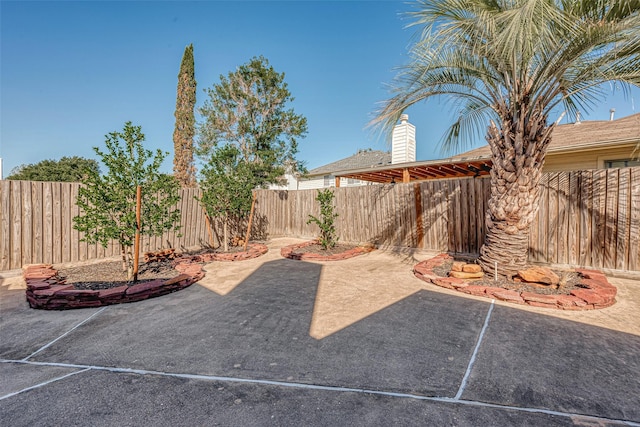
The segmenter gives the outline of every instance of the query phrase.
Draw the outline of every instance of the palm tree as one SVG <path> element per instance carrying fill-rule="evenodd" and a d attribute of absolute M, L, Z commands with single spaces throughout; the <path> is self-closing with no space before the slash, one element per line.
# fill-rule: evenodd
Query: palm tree
<path fill-rule="evenodd" d="M 372 123 L 390 130 L 406 108 L 421 101 L 442 96 L 450 102 L 459 115 L 443 138 L 443 148 L 456 149 L 471 135 L 485 133 L 492 154 L 491 193 L 486 214 L 486 236 L 479 260 L 485 271 L 493 272 L 496 261 L 499 274 L 510 277 L 527 264 L 529 227 L 537 212 L 542 165 L 556 123 L 549 123 L 550 112 L 562 109 L 572 117 L 579 111 L 587 111 L 606 94 L 604 82 L 614 82 L 627 93 L 631 85 L 640 86 L 640 0 L 421 0 L 410 14 L 414 19 L 413 24 L 422 28 L 422 35 L 412 48 L 410 63 L 401 68 L 392 85 L 392 97 L 383 103 Z"/>

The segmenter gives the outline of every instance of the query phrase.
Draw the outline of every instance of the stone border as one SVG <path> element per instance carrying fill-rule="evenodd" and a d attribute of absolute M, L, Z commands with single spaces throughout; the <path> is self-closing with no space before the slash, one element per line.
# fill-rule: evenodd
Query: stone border
<path fill-rule="evenodd" d="M 49 264 L 40 264 L 30 265 L 23 268 L 23 276 L 27 285 L 26 298 L 31 308 L 50 310 L 60 310 L 91 307 L 97 307 L 116 304 L 135 302 L 168 294 L 186 288 L 204 277 L 202 265 L 186 260 L 177 260 L 174 268 L 182 273 L 171 279 L 159 279 L 130 286 L 126 285 L 102 290 L 83 290 L 75 289 L 73 285 L 64 283 L 64 279 L 58 278 L 57 271 Z"/>
<path fill-rule="evenodd" d="M 320 261 L 330 261 L 343 260 L 367 253 L 368 253 L 376 249 L 372 246 L 359 246 L 338 254 L 330 255 L 323 255 L 315 253 L 310 253 L 294 254 L 293 252 L 297 249 L 319 243 L 315 240 L 306 242 L 287 246 L 281 248 L 281 255 L 286 258 L 297 260 Z"/>
<path fill-rule="evenodd" d="M 247 251 L 228 253 L 209 253 L 201 255 L 195 255 L 187 258 L 196 262 L 206 262 L 219 261 L 228 262 L 241 261 L 256 258 L 265 254 L 268 252 L 268 248 L 265 244 L 259 243 L 249 243 Z"/>
<path fill-rule="evenodd" d="M 443 265 L 447 261 L 453 259 L 450 255 L 442 253 L 435 257 L 421 262 L 414 266 L 414 275 L 420 279 L 442 287 L 477 296 L 493 298 L 512 303 L 563 310 L 587 310 L 604 308 L 614 304 L 617 289 L 609 283 L 603 272 L 589 269 L 578 269 L 574 270 L 582 277 L 580 284 L 586 287 L 572 290 L 569 295 L 544 295 L 526 291 L 520 292 L 497 287 L 470 285 L 466 280 L 450 277 L 442 277 L 435 274 L 432 268 Z"/>
<path fill-rule="evenodd" d="M 57 270 L 53 268 L 51 264 L 36 264 L 25 266 L 23 270 L 23 276 L 27 286 L 26 298 L 31 308 L 50 310 L 61 310 L 78 308 L 95 307 L 139 301 L 164 295 L 181 290 L 202 279 L 204 275 L 201 263 L 215 261 L 239 261 L 258 257 L 269 251 L 265 244 L 250 244 L 247 251 L 232 253 L 216 253 L 183 257 L 174 261 L 174 268 L 181 274 L 171 279 L 159 279 L 130 286 L 124 285 L 114 288 L 99 290 L 83 290 L 75 289 L 73 285 L 67 285 L 57 275 Z"/>

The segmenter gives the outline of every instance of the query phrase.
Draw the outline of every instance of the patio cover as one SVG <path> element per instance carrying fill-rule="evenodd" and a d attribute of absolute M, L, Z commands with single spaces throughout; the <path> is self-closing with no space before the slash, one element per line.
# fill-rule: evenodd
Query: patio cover
<path fill-rule="evenodd" d="M 488 175 L 492 165 L 491 158 L 482 156 L 484 157 L 464 158 L 455 158 L 397 164 L 374 168 L 358 169 L 336 172 L 336 183 L 339 183 L 339 178 L 349 178 L 378 183 L 406 183 L 423 180 L 481 176 Z"/>

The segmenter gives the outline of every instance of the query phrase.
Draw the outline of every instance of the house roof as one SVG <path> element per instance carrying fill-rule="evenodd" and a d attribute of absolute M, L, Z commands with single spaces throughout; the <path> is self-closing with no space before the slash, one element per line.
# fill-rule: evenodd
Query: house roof
<path fill-rule="evenodd" d="M 369 150 L 360 150 L 355 154 L 349 157 L 316 168 L 309 171 L 308 175 L 323 175 L 345 170 L 371 168 L 391 165 L 391 155 L 389 152 L 367 149 Z"/>
<path fill-rule="evenodd" d="M 490 148 L 486 145 L 482 147 L 462 153 L 452 158 L 383 166 L 342 169 L 335 176 L 359 179 L 378 183 L 402 182 L 435 178 L 444 178 L 485 175 L 489 173 L 492 165 Z M 570 152 L 578 149 L 601 148 L 613 144 L 627 143 L 636 144 L 640 139 L 640 113 L 611 121 L 588 121 L 575 124 L 567 124 L 556 126 L 547 152 Z"/>
<path fill-rule="evenodd" d="M 602 146 L 607 143 L 617 143 L 628 140 L 634 142 L 640 140 L 640 112 L 620 119 L 603 121 L 587 121 L 576 123 L 558 125 L 554 130 L 552 134 L 552 140 L 548 148 L 548 152 L 567 151 L 571 151 L 577 148 L 582 148 L 586 145 L 595 145 Z M 488 144 L 481 147 L 462 153 L 457 157 L 489 157 L 491 154 Z"/>

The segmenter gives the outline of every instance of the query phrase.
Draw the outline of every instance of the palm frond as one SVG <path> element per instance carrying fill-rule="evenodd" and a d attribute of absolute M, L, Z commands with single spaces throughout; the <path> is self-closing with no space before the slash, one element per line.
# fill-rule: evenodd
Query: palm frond
<path fill-rule="evenodd" d="M 603 83 L 617 81 L 626 92 L 630 85 L 640 86 L 640 0 L 420 0 L 415 3 L 416 7 L 409 15 L 414 21 L 411 25 L 422 30 L 420 38 L 412 47 L 409 63 L 400 68 L 390 87 L 391 97 L 381 105 L 370 125 L 381 127 L 389 133 L 405 109 L 413 105 L 434 98 L 449 97 L 456 120 L 443 139 L 443 146 L 455 147 L 463 145 L 454 141 L 484 132 L 488 124 L 484 120 L 496 115 L 504 122 L 546 116 L 561 103 L 570 114 L 590 111 L 605 94 Z M 482 129 L 471 131 L 474 125 Z"/>

